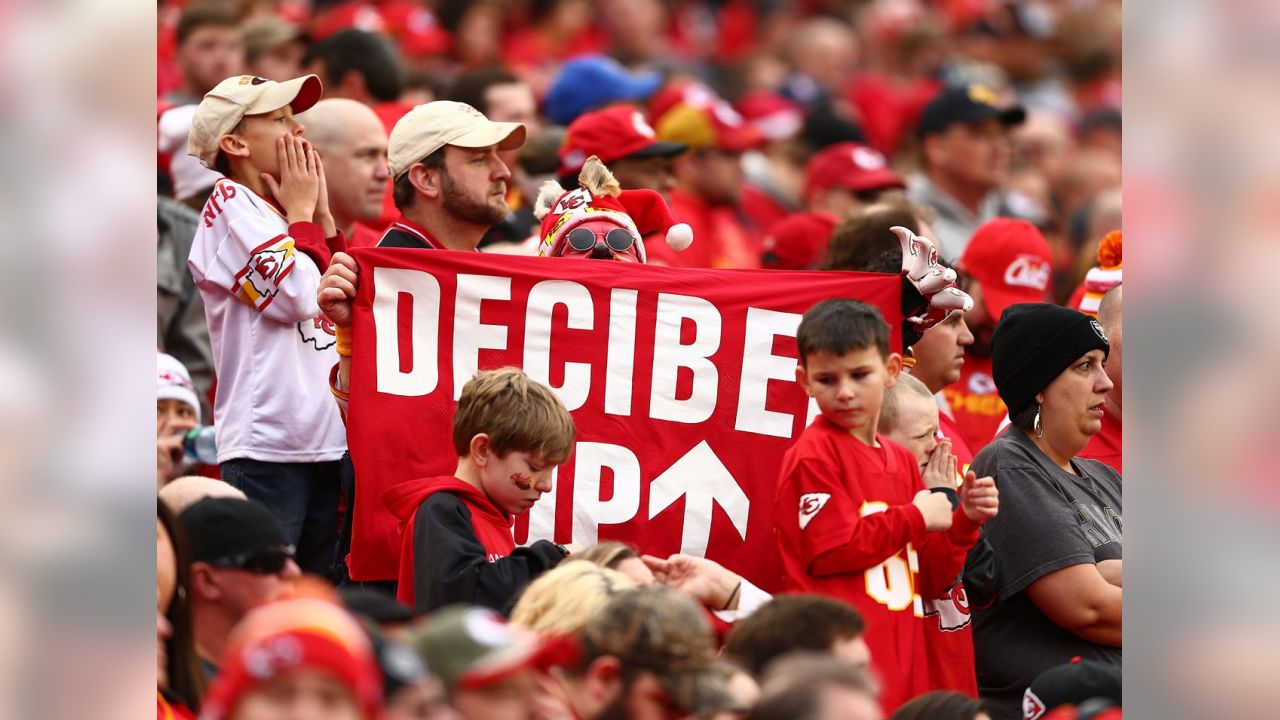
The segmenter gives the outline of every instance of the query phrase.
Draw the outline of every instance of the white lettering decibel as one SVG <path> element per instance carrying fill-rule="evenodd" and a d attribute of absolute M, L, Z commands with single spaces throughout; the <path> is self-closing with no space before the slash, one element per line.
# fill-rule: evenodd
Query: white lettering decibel
<path fill-rule="evenodd" d="M 397 268 L 375 267 L 373 271 L 374 295 L 372 306 L 375 340 L 376 389 L 380 393 L 412 397 L 431 394 L 438 385 L 438 343 L 441 288 L 435 277 L 426 272 Z M 412 303 L 409 332 L 411 353 L 408 372 L 401 371 L 399 327 L 399 310 L 403 295 L 405 301 Z"/>
<path fill-rule="evenodd" d="M 484 324 L 480 322 L 482 302 L 486 300 L 510 301 L 511 278 L 505 277 L 458 274 L 453 339 L 453 400 L 459 399 L 464 385 L 478 370 L 480 349 L 502 350 L 507 348 L 508 328 L 503 325 Z"/>
<path fill-rule="evenodd" d="M 703 298 L 660 292 L 657 303 L 653 369 L 651 379 L 650 414 L 652 418 L 692 424 L 704 422 L 711 417 L 717 400 L 718 370 L 709 358 L 719 349 L 721 334 L 721 317 L 715 306 Z M 683 400 L 676 397 L 678 371 L 683 366 L 694 373 L 691 396 Z M 692 321 L 695 331 L 694 339 L 688 346 L 680 343 L 684 320 Z"/>
<path fill-rule="evenodd" d="M 570 411 L 577 410 L 585 404 L 590 393 L 591 367 L 589 363 L 565 362 L 563 384 L 558 387 L 551 383 L 551 350 L 552 320 L 556 305 L 564 305 L 567 310 L 566 327 L 579 330 L 593 330 L 594 313 L 591 295 L 587 288 L 578 283 L 564 280 L 546 280 L 536 284 L 531 290 L 527 301 L 523 369 L 529 377 L 551 387 Z"/>
<path fill-rule="evenodd" d="M 794 382 L 796 359 L 773 355 L 774 338 L 780 335 L 794 337 L 802 315 L 749 307 L 746 316 L 743 357 L 735 429 L 786 438 L 792 437 L 795 419 L 793 414 L 765 409 L 769 380 Z"/>
<path fill-rule="evenodd" d="M 603 524 L 622 524 L 632 519 L 638 514 L 640 497 L 640 463 L 635 454 L 625 447 L 606 443 L 578 442 L 574 453 L 575 457 L 573 504 L 574 510 L 572 538 L 574 543 L 591 544 L 598 542 L 599 526 Z M 607 466 L 613 473 L 613 491 L 610 500 L 603 500 L 601 490 L 603 470 Z"/>

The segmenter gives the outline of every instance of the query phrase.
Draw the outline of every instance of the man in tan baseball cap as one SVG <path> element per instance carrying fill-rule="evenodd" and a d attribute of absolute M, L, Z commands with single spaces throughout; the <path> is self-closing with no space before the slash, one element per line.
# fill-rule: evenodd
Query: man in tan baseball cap
<path fill-rule="evenodd" d="M 525 141 L 526 129 L 519 123 L 496 123 L 468 104 L 453 101 L 437 101 L 417 106 L 397 122 L 388 140 L 388 163 L 393 182 L 393 198 L 402 216 L 381 240 L 379 247 L 474 249 L 487 230 L 509 213 L 505 198 L 511 173 L 497 153 L 518 148 Z"/>

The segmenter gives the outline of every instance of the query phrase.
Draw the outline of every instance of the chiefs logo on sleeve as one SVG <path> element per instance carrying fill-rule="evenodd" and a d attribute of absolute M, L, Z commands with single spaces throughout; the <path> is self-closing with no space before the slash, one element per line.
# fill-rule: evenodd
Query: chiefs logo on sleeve
<path fill-rule="evenodd" d="M 952 632 L 963 629 L 971 623 L 971 614 L 966 592 L 962 583 L 958 582 L 941 597 L 925 602 L 925 618 L 936 617 L 941 631 L 946 632 Z"/>
<path fill-rule="evenodd" d="M 327 349 L 336 345 L 336 333 L 335 326 L 323 314 L 312 319 L 299 322 L 297 326 L 300 335 L 304 343 L 311 344 L 317 351 Z"/>
<path fill-rule="evenodd" d="M 801 530 L 805 529 L 810 522 L 829 500 L 831 496 L 829 493 L 807 493 L 800 496 L 799 504 L 799 526 Z"/>
<path fill-rule="evenodd" d="M 294 267 L 294 241 L 286 235 L 280 235 L 252 250 L 246 266 L 237 273 L 233 290 L 239 299 L 259 311 L 264 310 L 273 300 L 278 291 L 279 285 Z"/>

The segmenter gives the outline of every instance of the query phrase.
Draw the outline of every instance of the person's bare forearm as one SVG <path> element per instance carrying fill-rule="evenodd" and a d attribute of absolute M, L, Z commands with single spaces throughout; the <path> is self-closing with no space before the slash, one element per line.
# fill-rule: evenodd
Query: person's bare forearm
<path fill-rule="evenodd" d="M 1122 559 L 1114 559 L 1112 560 L 1104 560 L 1097 563 L 1098 571 L 1108 583 L 1117 587 L 1122 587 Z"/>

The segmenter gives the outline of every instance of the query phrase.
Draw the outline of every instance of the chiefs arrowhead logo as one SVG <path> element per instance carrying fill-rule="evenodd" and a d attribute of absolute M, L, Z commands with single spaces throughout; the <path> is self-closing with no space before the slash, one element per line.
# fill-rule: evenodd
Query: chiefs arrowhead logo
<path fill-rule="evenodd" d="M 824 507 L 831 497 L 829 493 L 808 493 L 801 495 L 799 503 L 799 525 L 801 530 L 805 529 L 814 516 Z"/>
<path fill-rule="evenodd" d="M 1037 720 L 1044 714 L 1046 709 L 1044 704 L 1029 688 L 1024 692 L 1023 703 L 1023 716 L 1024 720 Z"/>

